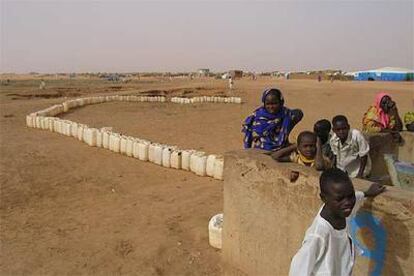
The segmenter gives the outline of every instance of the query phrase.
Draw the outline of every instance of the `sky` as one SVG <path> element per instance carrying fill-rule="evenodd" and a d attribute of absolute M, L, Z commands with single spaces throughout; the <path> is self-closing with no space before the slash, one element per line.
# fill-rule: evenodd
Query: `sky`
<path fill-rule="evenodd" d="M 183 72 L 194 71 L 200 68 L 209 68 L 214 71 L 237 69 L 260 72 L 277 70 L 290 71 L 333 69 L 352 71 L 390 66 L 397 67 L 414 68 L 414 1 L 363 1 L 194 1 L 12 1 L 0 0 L 0 71 L 21 73 L 30 72 L 131 72 L 158 71 Z"/>

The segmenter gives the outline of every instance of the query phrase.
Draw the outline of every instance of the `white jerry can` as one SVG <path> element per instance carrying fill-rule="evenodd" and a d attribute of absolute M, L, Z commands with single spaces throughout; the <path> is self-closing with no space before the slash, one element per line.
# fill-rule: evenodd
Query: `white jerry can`
<path fill-rule="evenodd" d="M 49 117 L 49 125 L 48 127 L 49 131 L 53 132 L 54 130 L 54 122 L 56 118 L 54 117 Z"/>
<path fill-rule="evenodd" d="M 142 161 L 148 161 L 149 159 L 149 147 L 151 143 L 148 141 L 142 140 L 138 142 L 137 150 L 138 152 L 138 159 Z"/>
<path fill-rule="evenodd" d="M 78 125 L 78 123 L 74 122 L 72 122 L 71 125 L 71 136 L 73 137 L 77 137 Z"/>
<path fill-rule="evenodd" d="M 216 156 L 216 158 L 214 164 L 214 172 L 213 177 L 216 179 L 223 180 L 224 161 L 224 160 L 222 156 Z"/>
<path fill-rule="evenodd" d="M 130 157 L 134 156 L 133 155 L 133 153 L 134 147 L 133 147 L 135 140 L 133 137 L 129 137 L 127 140 L 126 147 L 126 155 Z"/>
<path fill-rule="evenodd" d="M 77 136 L 78 140 L 82 141 L 83 140 L 84 130 L 87 126 L 82 124 L 79 124 L 78 127 L 78 131 Z"/>
<path fill-rule="evenodd" d="M 96 146 L 98 147 L 102 147 L 103 145 L 103 134 L 98 128 L 96 131 Z"/>
<path fill-rule="evenodd" d="M 156 143 L 152 143 L 149 145 L 148 152 L 148 159 L 150 162 L 154 162 L 155 158 L 155 148 L 157 144 Z"/>
<path fill-rule="evenodd" d="M 109 141 L 110 133 L 109 131 L 103 131 L 102 134 L 102 147 L 106 149 L 109 149 L 109 145 L 110 145 Z"/>
<path fill-rule="evenodd" d="M 207 157 L 206 170 L 206 175 L 212 177 L 214 176 L 214 164 L 215 166 L 216 155 L 212 154 Z"/>
<path fill-rule="evenodd" d="M 206 169 L 207 157 L 204 152 L 197 152 L 193 154 L 192 153 L 190 160 L 190 170 L 196 174 L 200 176 L 205 176 L 206 174 Z"/>
<path fill-rule="evenodd" d="M 172 168 L 179 169 L 181 169 L 182 165 L 182 152 L 179 150 L 173 150 L 171 154 L 170 164 Z"/>
<path fill-rule="evenodd" d="M 110 138 L 110 150 L 114 152 L 120 152 L 120 135 L 116 133 L 111 133 Z"/>
<path fill-rule="evenodd" d="M 33 125 L 33 117 L 35 116 L 27 115 L 26 118 L 26 126 L 28 127 L 32 127 Z"/>
<path fill-rule="evenodd" d="M 90 146 L 96 146 L 97 136 L 97 132 L 98 130 L 94 128 L 87 128 L 83 131 L 85 131 L 85 137 L 84 141 Z"/>
<path fill-rule="evenodd" d="M 165 167 L 170 168 L 171 166 L 171 157 L 172 149 L 170 147 L 166 147 L 163 149 L 162 156 L 162 166 Z"/>
<path fill-rule="evenodd" d="M 69 106 L 69 102 L 67 101 L 66 101 L 62 104 L 63 106 L 63 112 L 68 112 L 70 108 Z"/>
<path fill-rule="evenodd" d="M 126 146 L 128 137 L 126 136 L 121 136 L 120 139 L 120 153 L 122 154 L 126 154 Z"/>
<path fill-rule="evenodd" d="M 208 225 L 209 233 L 209 244 L 213 247 L 219 249 L 223 248 L 222 247 L 222 234 L 223 222 L 224 218 L 222 213 L 216 215 L 211 218 Z"/>
<path fill-rule="evenodd" d="M 163 149 L 164 149 L 163 145 L 157 144 L 154 148 L 154 159 L 153 163 L 157 164 L 158 165 L 162 165 L 162 159 Z"/>
<path fill-rule="evenodd" d="M 185 150 L 183 151 L 182 152 L 181 158 L 182 160 L 181 165 L 183 170 L 190 171 L 190 163 L 191 155 L 195 152 L 192 150 Z"/>
<path fill-rule="evenodd" d="M 66 123 L 65 126 L 65 135 L 67 136 L 71 136 L 71 128 L 72 122 L 68 120 L 66 120 L 65 123 Z"/>
<path fill-rule="evenodd" d="M 41 118 L 43 117 L 39 116 L 36 116 L 35 119 L 35 127 L 37 128 L 41 128 Z"/>

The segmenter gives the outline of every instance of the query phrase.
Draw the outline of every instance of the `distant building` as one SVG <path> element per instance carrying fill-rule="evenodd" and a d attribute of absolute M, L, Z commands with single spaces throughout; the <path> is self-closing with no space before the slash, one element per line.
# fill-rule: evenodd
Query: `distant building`
<path fill-rule="evenodd" d="M 243 77 L 243 71 L 239 70 L 233 70 L 229 71 L 229 74 L 232 79 L 238 79 Z"/>
<path fill-rule="evenodd" d="M 203 69 L 198 69 L 198 74 L 200 77 L 203 76 L 209 76 L 210 72 L 210 70 L 205 68 Z"/>
<path fill-rule="evenodd" d="M 387 67 L 382 68 L 363 71 L 353 72 L 355 80 L 364 81 L 414 81 L 414 70 L 407 69 L 403 68 Z"/>

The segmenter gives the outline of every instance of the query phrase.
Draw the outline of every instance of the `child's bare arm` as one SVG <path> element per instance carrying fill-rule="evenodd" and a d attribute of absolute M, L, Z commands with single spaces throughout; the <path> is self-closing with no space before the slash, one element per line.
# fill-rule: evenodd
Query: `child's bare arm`
<path fill-rule="evenodd" d="M 292 152 L 296 150 L 297 147 L 296 144 L 293 144 L 285 148 L 283 148 L 275 152 L 271 153 L 271 157 L 275 160 L 281 162 L 289 162 L 290 160 L 289 156 Z"/>

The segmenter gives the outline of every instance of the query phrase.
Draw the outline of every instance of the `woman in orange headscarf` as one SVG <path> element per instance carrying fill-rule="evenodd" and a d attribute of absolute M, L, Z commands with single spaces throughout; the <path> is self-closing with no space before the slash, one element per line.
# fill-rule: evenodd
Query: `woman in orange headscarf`
<path fill-rule="evenodd" d="M 374 105 L 370 107 L 364 115 L 362 123 L 364 132 L 374 133 L 379 132 L 398 132 L 402 130 L 402 122 L 398 112 L 396 104 L 387 93 L 378 93 L 376 97 Z"/>

